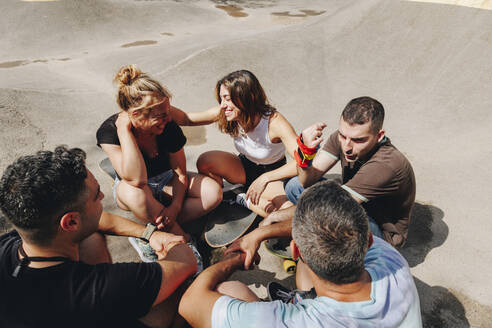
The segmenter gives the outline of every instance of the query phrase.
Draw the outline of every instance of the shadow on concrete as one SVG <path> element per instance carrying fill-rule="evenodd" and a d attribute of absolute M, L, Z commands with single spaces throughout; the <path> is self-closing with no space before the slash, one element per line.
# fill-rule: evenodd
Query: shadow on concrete
<path fill-rule="evenodd" d="M 432 205 L 427 205 L 419 203 L 415 203 L 412 211 L 407 241 L 403 248 L 400 251 L 408 262 L 410 267 L 414 267 L 419 264 L 423 263 L 429 251 L 436 247 L 441 246 L 447 238 L 449 232 L 449 228 L 443 220 L 444 212 L 440 209 Z"/>
<path fill-rule="evenodd" d="M 443 244 L 447 238 L 449 231 L 447 224 L 443 221 L 444 213 L 440 208 L 432 205 L 428 205 L 416 202 L 412 210 L 409 229 L 407 242 L 400 251 L 407 261 L 410 267 L 414 267 L 419 264 L 423 263 L 430 250 Z M 323 176 L 328 180 L 333 180 L 341 183 L 342 179 L 341 174 L 327 174 Z"/>
<path fill-rule="evenodd" d="M 206 131 L 205 127 L 201 126 L 195 127 L 182 126 L 181 128 L 183 132 L 187 139 L 187 141 L 186 145 L 189 146 L 193 146 L 205 144 L 207 140 L 206 135 Z"/>
<path fill-rule="evenodd" d="M 280 284 L 285 287 L 294 289 L 296 285 L 295 279 L 295 275 L 290 275 L 283 279 L 276 278 L 276 273 L 271 271 L 267 271 L 257 267 L 252 271 L 237 271 L 233 274 L 229 280 L 238 280 L 249 286 L 254 285 L 255 288 L 259 288 L 262 287 L 267 288 L 268 283 L 272 282 L 276 282 Z"/>
<path fill-rule="evenodd" d="M 435 206 L 418 203 L 416 202 L 412 210 L 409 229 L 407 242 L 400 251 L 407 261 L 410 267 L 414 267 L 419 264 L 423 263 L 430 250 L 443 244 L 447 238 L 449 231 L 447 224 L 443 221 L 444 213 L 441 209 Z M 333 180 L 341 183 L 342 179 L 341 174 L 327 174 L 323 176 L 329 180 Z"/>
<path fill-rule="evenodd" d="M 414 279 L 419 295 L 420 299 L 423 327 L 428 328 L 436 328 L 447 327 L 460 328 L 471 327 L 466 317 L 466 312 L 464 307 L 457 297 L 446 288 L 439 286 L 430 286 L 418 279 L 414 277 Z"/>

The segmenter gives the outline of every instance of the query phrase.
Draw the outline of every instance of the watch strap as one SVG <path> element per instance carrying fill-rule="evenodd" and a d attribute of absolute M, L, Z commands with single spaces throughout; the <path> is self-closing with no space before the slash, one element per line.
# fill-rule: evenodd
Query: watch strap
<path fill-rule="evenodd" d="M 150 223 L 148 223 L 140 238 L 148 242 L 150 238 L 153 233 L 157 228 L 154 224 Z"/>

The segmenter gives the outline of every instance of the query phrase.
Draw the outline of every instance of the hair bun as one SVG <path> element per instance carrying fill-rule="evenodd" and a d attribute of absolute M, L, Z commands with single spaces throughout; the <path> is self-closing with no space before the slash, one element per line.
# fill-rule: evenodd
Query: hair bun
<path fill-rule="evenodd" d="M 141 71 L 133 64 L 122 67 L 116 75 L 114 79 L 116 81 L 120 83 L 120 85 L 130 85 L 134 82 L 133 81 L 139 78 L 141 74 Z"/>

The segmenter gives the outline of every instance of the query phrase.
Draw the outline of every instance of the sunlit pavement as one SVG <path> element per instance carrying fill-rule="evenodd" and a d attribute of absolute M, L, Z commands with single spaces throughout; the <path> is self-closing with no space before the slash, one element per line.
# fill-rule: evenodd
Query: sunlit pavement
<path fill-rule="evenodd" d="M 64 144 L 80 147 L 88 152 L 88 165 L 100 182 L 106 195 L 104 202 L 107 210 L 127 215 L 112 205 L 111 182 L 96 166 L 105 155 L 95 144 L 95 132 L 101 122 L 117 110 L 112 79 L 119 67 L 133 62 L 168 86 L 174 95 L 172 104 L 188 111 L 203 110 L 215 104 L 213 89 L 217 80 L 231 71 L 243 68 L 253 71 L 261 81 L 272 104 L 289 119 L 297 131 L 321 119 L 328 124 L 328 132 L 335 130 L 342 108 L 352 98 L 366 94 L 379 99 L 386 108 L 385 130 L 393 142 L 412 162 L 417 178 L 417 198 L 408 244 L 402 251 L 411 266 L 420 295 L 425 325 L 429 327 L 488 327 L 492 321 L 492 252 L 488 241 L 492 228 L 490 199 L 492 179 L 489 169 L 492 158 L 490 137 L 492 98 L 492 16 L 491 1 L 448 1 L 420 2 L 369 0 L 298 1 L 292 0 L 237 1 L 179 0 L 129 1 L 92 0 L 24 1 L 4 0 L 0 6 L 3 16 L 0 22 L 0 170 L 20 155 Z M 212 126 L 185 128 L 188 139 L 186 149 L 188 170 L 196 170 L 195 161 L 202 152 L 214 149 L 233 150 L 232 141 Z M 234 277 L 246 282 L 264 298 L 266 283 L 272 279 L 291 286 L 295 281 L 281 270 L 281 261 L 262 250 L 262 261 L 257 271 L 237 273 Z M 110 238 L 111 253 L 116 261 L 138 260 L 125 238 Z"/>

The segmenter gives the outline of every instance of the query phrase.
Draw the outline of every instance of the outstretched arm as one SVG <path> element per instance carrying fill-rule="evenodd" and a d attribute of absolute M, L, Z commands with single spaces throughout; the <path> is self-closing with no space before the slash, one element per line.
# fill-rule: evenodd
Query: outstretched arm
<path fill-rule="evenodd" d="M 281 237 L 290 237 L 292 232 L 292 215 L 295 210 L 295 206 L 280 211 L 274 212 L 271 214 L 284 211 L 284 215 L 287 217 L 285 220 L 272 224 L 260 226 L 248 234 L 237 240 L 226 249 L 225 253 L 226 255 L 233 252 L 240 251 L 245 253 L 244 268 L 249 269 L 253 263 L 258 264 L 260 259 L 259 255 L 257 252 L 262 241 L 272 238 Z"/>
<path fill-rule="evenodd" d="M 218 284 L 226 280 L 233 272 L 241 267 L 244 261 L 244 254 L 240 253 L 236 253 L 226 259 L 208 268 L 199 275 L 187 290 L 183 296 L 179 305 L 179 314 L 184 317 L 189 324 L 194 327 L 211 327 L 211 322 L 212 312 L 215 302 L 223 295 L 216 291 Z"/>
<path fill-rule="evenodd" d="M 186 279 L 197 271 L 197 267 L 196 260 L 192 251 L 186 243 L 183 237 L 160 231 L 154 231 L 149 240 L 150 245 L 157 251 L 159 258 L 157 262 L 161 267 L 163 273 L 161 285 L 159 292 L 153 304 L 156 305 L 160 303 L 172 294 Z M 99 224 L 99 231 L 106 234 L 126 236 L 140 237 L 145 229 L 145 226 L 108 212 L 103 212 Z"/>
<path fill-rule="evenodd" d="M 107 212 L 103 211 L 100 220 L 98 229 L 101 233 L 105 234 L 121 236 L 129 236 L 140 237 L 145 229 L 145 226 L 137 223 L 130 220 L 114 214 Z"/>
<path fill-rule="evenodd" d="M 134 237 L 141 237 L 146 227 L 146 226 L 108 212 L 103 212 L 100 219 L 98 229 L 101 233 L 111 235 Z M 186 243 L 185 237 L 157 230 L 150 236 L 149 243 L 156 252 L 160 260 L 165 257 L 166 257 L 167 253 L 175 244 Z"/>
<path fill-rule="evenodd" d="M 313 160 L 311 166 L 304 168 L 297 166 L 297 170 L 299 178 L 299 181 L 304 188 L 309 187 L 315 183 L 329 170 L 335 165 L 337 161 L 323 152 L 318 152 L 316 156 Z M 322 133 L 323 129 L 327 126 L 323 123 L 316 123 L 302 131 L 301 136 L 303 144 L 310 148 L 315 148 L 319 146 L 323 140 Z"/>
<path fill-rule="evenodd" d="M 171 116 L 174 122 L 181 126 L 188 126 L 205 125 L 210 124 L 218 120 L 218 118 L 220 111 L 220 106 L 216 106 L 204 111 L 196 112 L 185 112 L 180 109 L 176 107 L 171 106 L 170 116 Z"/>

